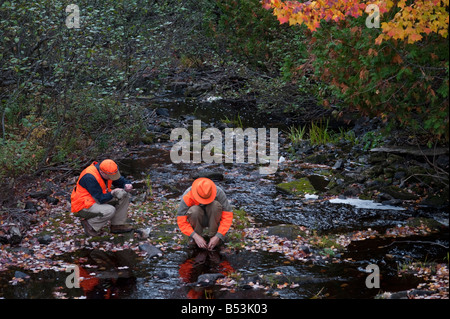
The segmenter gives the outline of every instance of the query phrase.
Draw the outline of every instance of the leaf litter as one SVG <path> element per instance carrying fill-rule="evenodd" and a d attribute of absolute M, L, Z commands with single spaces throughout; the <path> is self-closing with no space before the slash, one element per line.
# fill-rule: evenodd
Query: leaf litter
<path fill-rule="evenodd" d="M 57 206 L 41 203 L 44 209 L 38 212 L 38 222 L 32 224 L 23 236 L 19 249 L 8 244 L 3 244 L 0 254 L 0 272 L 14 267 L 37 273 L 46 270 L 65 272 L 73 263 L 64 260 L 63 255 L 72 254 L 83 248 L 99 249 L 105 251 L 117 251 L 130 249 L 143 258 L 147 253 L 138 249 L 143 240 L 137 232 L 127 237 L 123 234 L 112 235 L 106 229 L 100 237 L 90 238 L 86 236 L 78 218 L 69 212 L 71 204 L 61 196 Z M 298 226 L 298 236 L 293 239 L 268 234 L 268 230 L 257 226 L 250 217 L 246 216 L 245 228 L 237 228 L 243 223 L 236 222 L 230 231 L 239 234 L 237 243 L 230 243 L 228 250 L 237 250 L 242 249 L 255 253 L 264 252 L 277 254 L 287 263 L 294 262 L 313 263 L 318 261 L 328 263 L 350 262 L 353 260 L 341 260 L 338 253 L 343 251 L 353 242 L 376 238 L 394 238 L 430 234 L 435 230 L 422 223 L 415 226 L 404 225 L 390 228 L 381 233 L 370 228 L 349 233 L 322 236 L 303 226 Z M 137 228 L 150 228 L 150 238 L 145 240 L 164 252 L 170 250 L 179 250 L 186 246 L 187 240 L 176 227 L 176 210 L 177 200 L 171 199 L 162 201 L 152 197 L 144 203 L 130 205 L 129 217 Z M 399 276 L 411 272 L 425 280 L 417 288 L 434 292 L 427 298 L 448 298 L 448 264 L 439 264 L 432 267 L 425 265 L 420 266 L 411 264 L 407 269 L 399 270 Z M 277 292 L 273 290 L 294 289 L 300 285 L 292 282 L 278 282 L 271 286 L 257 282 L 250 282 L 246 284 L 252 289 L 261 289 L 265 291 L 272 289 L 271 296 L 278 296 Z M 238 283 L 238 279 L 226 276 L 217 280 L 216 284 L 223 290 L 234 291 Z M 47 244 L 41 244 L 38 238 L 44 234 L 49 235 L 52 240 Z M 15 286 L 26 280 L 26 278 L 14 277 L 8 283 Z M 64 292 L 55 291 L 53 295 L 57 298 L 64 298 Z M 88 261 L 80 257 L 76 261 L 84 264 Z M 82 264 L 87 268 L 96 268 L 96 265 Z M 283 275 L 277 271 L 278 276 Z"/>

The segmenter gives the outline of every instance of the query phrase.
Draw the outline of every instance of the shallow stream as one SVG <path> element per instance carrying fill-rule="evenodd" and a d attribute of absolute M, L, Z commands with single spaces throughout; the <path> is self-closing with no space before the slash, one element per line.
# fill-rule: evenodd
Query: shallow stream
<path fill-rule="evenodd" d="M 58 257 L 69 261 L 81 258 L 88 265 L 96 265 L 95 275 L 84 281 L 82 289 L 67 289 L 64 284 L 68 274 L 49 270 L 30 275 L 29 279 L 16 285 L 8 285 L 7 281 L 14 275 L 16 268 L 3 273 L 0 282 L 3 298 L 49 298 L 58 297 L 54 286 L 60 287 L 65 297 L 158 299 L 175 298 L 288 298 L 292 299 L 315 298 L 372 298 L 381 292 L 390 291 L 402 291 L 414 288 L 423 280 L 413 275 L 398 275 L 398 268 L 416 261 L 443 262 L 448 258 L 448 225 L 428 236 L 410 236 L 399 239 L 377 237 L 351 242 L 345 250 L 328 259 L 314 258 L 304 261 L 285 259 L 277 252 L 244 250 L 208 253 L 183 247 L 177 250 L 168 250 L 156 258 L 139 258 L 133 250 L 106 251 L 80 247 L 76 252 Z M 259 164 L 238 164 L 172 163 L 170 156 L 171 142 L 160 142 L 149 146 L 138 148 L 119 162 L 122 174 L 132 176 L 138 189 L 151 181 L 152 191 L 159 200 L 178 199 L 196 176 L 207 174 L 225 191 L 234 208 L 243 210 L 253 218 L 257 227 L 265 229 L 279 225 L 298 225 L 325 235 L 372 229 L 381 233 L 388 228 L 403 225 L 412 217 L 432 219 L 447 214 L 427 208 L 380 206 L 374 203 L 366 207 L 356 206 L 352 203 L 334 203 L 319 196 L 310 197 L 282 194 L 275 188 L 276 184 L 288 180 L 302 169 L 293 161 L 280 161 L 277 172 L 271 175 L 259 175 Z M 167 108 L 171 117 L 184 116 L 186 120 L 196 118 L 203 106 L 196 108 L 189 104 L 168 102 L 160 105 Z M 378 265 L 380 272 L 380 288 L 367 288 L 366 281 L 369 274 L 365 269 L 370 264 Z M 200 275 L 226 273 L 229 281 L 218 284 L 211 280 L 198 282 Z M 83 277 L 88 277 L 91 269 L 83 269 Z M 229 110 L 227 117 L 232 118 L 233 110 Z M 172 231 L 178 226 L 174 225 L 167 230 Z"/>

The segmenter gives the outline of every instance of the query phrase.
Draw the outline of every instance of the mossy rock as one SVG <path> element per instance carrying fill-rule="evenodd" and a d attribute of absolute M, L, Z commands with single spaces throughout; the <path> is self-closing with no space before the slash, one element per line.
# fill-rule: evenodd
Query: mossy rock
<path fill-rule="evenodd" d="M 389 164 L 399 163 L 403 163 L 405 160 L 406 159 L 402 156 L 394 154 L 388 154 L 386 158 L 386 162 Z"/>
<path fill-rule="evenodd" d="M 157 137 L 161 140 L 163 141 L 167 141 L 170 140 L 170 136 L 167 134 L 161 134 Z"/>
<path fill-rule="evenodd" d="M 149 133 L 145 134 L 145 135 L 141 137 L 141 142 L 147 145 L 152 144 L 153 144 L 155 136 L 153 133 Z"/>
<path fill-rule="evenodd" d="M 407 168 L 407 175 L 411 176 L 412 175 L 423 175 L 427 174 L 427 170 L 423 167 L 419 166 L 412 166 Z"/>
<path fill-rule="evenodd" d="M 418 196 L 414 194 L 408 192 L 395 186 L 389 186 L 382 188 L 382 191 L 388 194 L 397 199 L 408 200 L 412 200 L 417 199 Z"/>
<path fill-rule="evenodd" d="M 168 122 L 163 121 L 159 123 L 160 126 L 164 128 L 171 128 L 174 126 Z"/>
<path fill-rule="evenodd" d="M 383 172 L 383 168 L 385 168 L 381 165 L 375 165 L 371 167 L 366 171 L 366 172 L 368 176 L 376 177 L 377 176 L 381 175 Z"/>
<path fill-rule="evenodd" d="M 372 200 L 372 199 L 374 196 L 374 191 L 372 190 L 366 190 L 364 191 L 363 192 L 363 193 L 359 195 L 359 199 L 366 200 Z"/>
<path fill-rule="evenodd" d="M 422 201 L 422 204 L 425 205 L 438 208 L 446 206 L 450 205 L 449 204 L 449 202 L 448 187 L 445 192 L 445 190 L 440 194 L 436 194 L 430 195 Z"/>
<path fill-rule="evenodd" d="M 386 160 L 386 155 L 387 154 L 379 152 L 381 153 L 371 153 L 369 157 L 369 163 L 372 164 L 381 162 L 385 162 Z"/>
<path fill-rule="evenodd" d="M 308 178 L 302 178 L 297 180 L 296 180 L 286 183 L 281 183 L 276 185 L 276 189 L 282 192 L 293 195 L 315 194 L 317 193 L 317 192 L 310 182 Z"/>
<path fill-rule="evenodd" d="M 407 220 L 407 225 L 413 227 L 418 227 L 422 225 L 423 225 L 433 230 L 436 230 L 442 227 L 442 224 L 441 224 L 437 221 L 431 218 L 428 218 L 419 217 L 415 218 L 411 218 Z"/>
<path fill-rule="evenodd" d="M 325 154 L 314 154 L 305 158 L 305 162 L 315 164 L 326 164 L 332 159 L 334 159 L 334 155 L 332 153 L 331 155 Z"/>
<path fill-rule="evenodd" d="M 342 191 L 346 184 L 344 182 L 344 176 L 338 173 L 335 174 L 335 175 L 331 177 L 329 182 L 327 186 L 327 190 L 326 193 L 328 194 L 335 195 L 339 195 Z"/>
<path fill-rule="evenodd" d="M 391 167 L 385 167 L 383 170 L 383 172 L 386 178 L 392 178 L 397 170 Z"/>

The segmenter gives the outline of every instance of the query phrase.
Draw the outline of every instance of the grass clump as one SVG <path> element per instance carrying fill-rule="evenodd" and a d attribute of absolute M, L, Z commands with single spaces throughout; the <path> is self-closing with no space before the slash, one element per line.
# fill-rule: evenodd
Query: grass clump
<path fill-rule="evenodd" d="M 307 132 L 307 125 L 302 126 L 298 127 L 292 126 L 287 134 L 288 138 L 290 139 L 293 144 L 299 144 L 304 141 L 308 141 L 312 145 L 317 145 L 334 144 L 339 142 L 343 140 L 348 141 L 353 145 L 357 145 L 358 140 L 353 131 L 340 128 L 338 133 L 330 129 L 329 128 L 329 121 L 324 122 L 322 120 L 315 122 L 311 122 L 311 123 Z"/>

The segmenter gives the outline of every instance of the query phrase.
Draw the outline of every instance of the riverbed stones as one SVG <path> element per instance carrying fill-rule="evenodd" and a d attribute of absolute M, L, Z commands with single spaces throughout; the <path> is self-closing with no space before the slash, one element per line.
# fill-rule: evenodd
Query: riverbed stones
<path fill-rule="evenodd" d="M 375 296 L 375 299 L 414 299 L 420 297 L 424 298 L 423 297 L 431 295 L 435 292 L 431 291 L 415 289 L 409 289 L 411 290 L 407 290 L 396 292 L 387 292 L 381 293 Z"/>
<path fill-rule="evenodd" d="M 224 176 L 222 172 L 216 171 L 206 170 L 203 170 L 199 171 L 192 173 L 191 177 L 194 179 L 201 178 L 201 177 L 208 178 L 212 180 L 217 180 L 219 181 L 224 179 Z"/>

